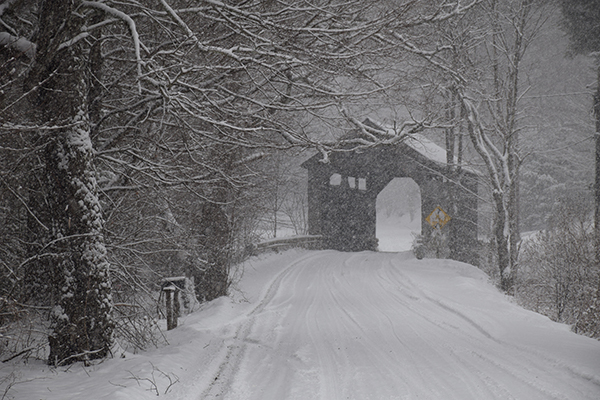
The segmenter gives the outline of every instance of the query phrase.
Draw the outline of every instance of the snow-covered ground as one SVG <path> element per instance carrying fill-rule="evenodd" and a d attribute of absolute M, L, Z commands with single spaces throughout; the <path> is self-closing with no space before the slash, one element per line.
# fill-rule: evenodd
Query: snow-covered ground
<path fill-rule="evenodd" d="M 377 213 L 376 236 L 379 240 L 378 249 L 384 252 L 397 252 L 410 250 L 416 235 L 421 232 L 421 219 L 419 214 L 411 221 L 408 213 L 402 216 L 393 215 L 389 217 L 385 217 L 382 213 Z"/>
<path fill-rule="evenodd" d="M 248 261 L 232 295 L 206 304 L 198 311 L 180 319 L 180 327 L 166 334 L 170 345 L 140 354 L 125 354 L 91 367 L 79 364 L 63 368 L 48 368 L 41 362 L 2 364 L 0 371 L 0 396 L 12 381 L 4 399 L 149 399 L 158 396 L 167 399 L 255 399 L 259 400 L 302 399 L 419 399 L 462 400 L 511 399 L 526 400 L 543 399 L 600 400 L 600 342 L 571 333 L 568 327 L 521 308 L 490 285 L 484 273 L 472 266 L 447 260 L 416 260 L 409 252 L 393 253 L 314 251 L 291 250 L 281 254 L 262 255 Z"/>

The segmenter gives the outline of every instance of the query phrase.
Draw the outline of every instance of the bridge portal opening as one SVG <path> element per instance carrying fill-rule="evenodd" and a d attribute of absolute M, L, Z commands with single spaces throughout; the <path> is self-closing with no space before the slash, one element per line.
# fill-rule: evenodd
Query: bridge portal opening
<path fill-rule="evenodd" d="M 421 233 L 421 192 L 419 187 L 413 179 L 409 178 L 394 178 L 378 195 L 376 201 L 376 236 L 378 240 L 378 251 L 393 252 L 410 250 L 415 236 Z"/>

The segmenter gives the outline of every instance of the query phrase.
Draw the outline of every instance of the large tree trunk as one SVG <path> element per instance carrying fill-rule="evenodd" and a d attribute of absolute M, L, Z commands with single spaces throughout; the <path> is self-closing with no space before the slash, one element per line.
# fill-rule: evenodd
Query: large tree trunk
<path fill-rule="evenodd" d="M 63 48 L 59 46 L 78 34 L 84 21 L 75 11 L 80 2 L 75 0 L 48 0 L 41 3 L 38 42 L 38 53 L 30 75 L 29 85 L 40 85 L 34 107 L 38 110 L 39 124 L 57 127 L 45 133 L 45 182 L 49 196 L 45 204 L 48 210 L 49 238 L 46 251 L 53 253 L 50 281 L 58 297 L 52 313 L 52 332 L 49 338 L 50 348 L 49 362 L 53 364 L 67 363 L 104 357 L 109 353 L 112 339 L 111 301 L 109 271 L 103 234 L 103 224 L 95 176 L 87 100 L 88 91 L 87 56 L 80 42 Z"/>

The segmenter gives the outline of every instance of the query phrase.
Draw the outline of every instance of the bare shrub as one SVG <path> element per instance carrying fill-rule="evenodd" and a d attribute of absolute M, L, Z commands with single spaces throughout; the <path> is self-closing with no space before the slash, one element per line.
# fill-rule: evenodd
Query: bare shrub
<path fill-rule="evenodd" d="M 571 201 L 560 204 L 554 211 L 548 228 L 522 244 L 521 262 L 516 285 L 516 298 L 525 307 L 545 315 L 556 321 L 573 325 L 573 329 L 577 332 L 595 337 L 600 337 L 598 317 L 598 294 L 600 271 L 595 262 L 593 242 L 593 219 L 588 208 L 580 204 Z"/>
<path fill-rule="evenodd" d="M 4 322 L 0 327 L 0 361 L 5 362 L 18 358 L 25 360 L 31 357 L 35 359 L 46 359 L 48 354 L 47 339 L 49 332 L 48 313 L 50 312 L 44 307 L 25 306 L 14 302 L 11 306 L 3 308 L 3 314 L 13 313 L 12 318 L 8 319 L 4 318 Z"/>

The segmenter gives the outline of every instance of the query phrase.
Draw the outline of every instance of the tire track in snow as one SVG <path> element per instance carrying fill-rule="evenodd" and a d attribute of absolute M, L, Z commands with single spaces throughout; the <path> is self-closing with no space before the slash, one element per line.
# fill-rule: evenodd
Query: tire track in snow
<path fill-rule="evenodd" d="M 554 393 L 553 385 L 548 385 L 555 379 L 560 379 L 566 374 L 576 375 L 583 380 L 588 380 L 598 387 L 598 391 L 600 394 L 600 386 L 598 380 L 585 374 L 578 374 L 570 367 L 566 365 L 561 365 L 561 372 L 556 374 L 555 378 L 537 379 L 538 376 L 545 376 L 548 372 L 548 365 L 557 365 L 556 361 L 545 355 L 524 346 L 520 346 L 500 340 L 469 316 L 429 292 L 423 290 L 398 269 L 398 273 L 403 277 L 402 282 L 406 282 L 405 286 L 418 293 L 420 298 L 429 302 L 432 306 L 441 308 L 442 312 L 446 311 L 456 316 L 481 334 L 484 338 L 477 338 L 465 330 L 460 333 L 470 340 L 465 342 L 465 346 L 470 346 L 475 349 L 460 353 L 455 351 L 451 346 L 445 346 L 447 351 L 451 353 L 467 367 L 467 371 L 479 375 L 499 398 L 512 398 L 509 389 L 514 391 L 514 386 L 520 384 L 525 390 L 529 389 L 530 398 L 551 399 L 569 399 L 563 395 Z M 588 398 L 577 386 L 570 384 L 572 391 L 578 393 L 578 398 Z M 443 329 L 445 327 L 424 315 L 418 315 Z M 499 381 L 507 379 L 511 382 L 501 385 Z M 493 374 L 482 372 L 491 369 L 496 372 Z M 522 376 L 523 371 L 527 372 L 526 378 Z M 489 351 L 494 348 L 498 351 Z M 469 353 L 469 357 L 464 355 Z"/>
<path fill-rule="evenodd" d="M 263 292 L 257 304 L 251 311 L 246 314 L 245 320 L 241 322 L 232 339 L 225 341 L 222 346 L 221 355 L 217 358 L 220 360 L 210 384 L 202 393 L 198 400 L 206 400 L 218 398 L 222 398 L 231 389 L 232 383 L 239 369 L 241 359 L 244 357 L 248 343 L 247 339 L 255 322 L 255 316 L 262 311 L 273 298 L 278 290 L 283 279 L 292 272 L 296 266 L 316 258 L 322 257 L 324 253 L 311 253 L 296 260 L 281 271 L 267 286 L 267 290 Z"/>
<path fill-rule="evenodd" d="M 432 330 L 430 325 L 439 326 L 430 320 L 425 319 L 428 325 L 417 324 L 413 322 L 424 318 L 417 313 L 410 304 L 421 300 L 414 291 L 408 291 L 405 285 L 403 290 L 397 290 L 401 285 L 395 286 L 398 276 L 390 276 L 391 259 L 374 268 L 378 277 L 373 281 L 374 287 L 368 288 L 368 292 L 381 291 L 394 307 L 383 307 L 373 304 L 373 311 L 378 314 L 384 329 L 388 328 L 392 333 L 391 338 L 391 344 L 402 349 L 400 356 L 407 361 L 400 364 L 407 370 L 412 369 L 411 374 L 407 374 L 404 378 L 407 396 L 412 399 L 423 395 L 432 398 L 452 398 L 445 389 L 448 385 L 445 378 L 446 374 L 431 373 L 440 370 L 440 360 L 447 364 L 453 364 L 453 369 L 464 369 L 447 355 L 431 344 L 423 332 Z M 370 345 L 370 350 L 375 354 L 379 354 L 377 358 L 381 359 L 383 355 L 378 349 L 379 343 L 373 341 Z M 389 370 L 398 369 L 398 360 L 391 360 Z M 429 353 L 429 359 L 423 355 Z M 476 396 L 472 398 L 480 398 Z"/>
<path fill-rule="evenodd" d="M 373 313 L 369 323 L 391 331 L 396 341 L 404 350 L 402 356 L 412 361 L 412 365 L 389 359 L 382 349 L 383 339 L 377 336 L 362 345 L 380 375 L 402 368 L 413 371 L 403 378 L 403 390 L 408 398 L 424 397 L 439 399 L 487 398 L 509 399 L 518 386 L 518 393 L 526 393 L 526 397 L 518 396 L 514 398 L 543 399 L 559 399 L 565 397 L 554 393 L 553 377 L 543 378 L 547 373 L 547 366 L 543 360 L 527 358 L 521 352 L 496 338 L 475 320 L 425 291 L 400 272 L 395 278 L 390 276 L 390 269 L 384 265 L 369 265 L 369 270 L 379 275 L 377 280 L 365 279 L 353 282 L 344 282 L 357 289 L 357 293 L 343 292 L 344 285 L 322 297 L 323 302 L 329 298 L 342 315 L 348 316 L 347 320 L 330 318 L 337 325 L 346 324 L 346 328 L 352 335 L 358 331 L 354 328 L 360 325 L 353 315 L 369 310 Z M 350 378 L 344 375 L 345 360 L 321 345 L 322 355 L 320 359 L 326 369 L 333 369 L 336 375 L 329 379 L 323 391 L 322 399 L 338 399 L 349 391 L 339 392 L 342 387 L 352 385 Z M 361 255 L 350 255 L 343 263 L 343 268 L 350 270 L 357 267 L 354 263 Z M 386 280 L 402 283 L 400 293 L 396 293 L 382 283 Z M 311 336 L 316 337 L 323 334 L 326 329 L 332 329 L 330 325 L 320 326 L 316 325 Z M 374 303 L 382 298 L 394 305 L 395 311 Z M 342 273 L 337 266 L 332 266 L 326 270 L 339 277 Z M 378 292 L 383 295 L 371 299 L 369 294 Z M 361 298 L 360 304 L 352 299 Z M 340 278 L 331 278 L 336 282 L 340 282 Z"/>
<path fill-rule="evenodd" d="M 307 399 L 335 400 L 342 399 L 441 399 L 445 400 L 544 399 L 596 399 L 592 393 L 600 393 L 598 381 L 554 360 L 553 368 L 547 368 L 551 358 L 530 349 L 504 341 L 478 319 L 479 314 L 455 305 L 452 301 L 424 287 L 411 270 L 413 261 L 394 254 L 318 252 L 304 256 L 288 266 L 269 283 L 260 299 L 224 346 L 215 380 L 203 393 L 201 399 L 223 398 L 252 400 Z M 586 379 L 591 384 L 579 388 Z M 564 382 L 564 375 L 573 376 Z"/>

